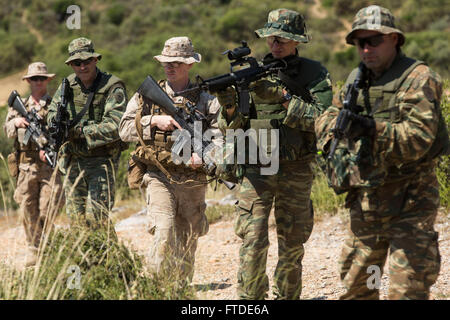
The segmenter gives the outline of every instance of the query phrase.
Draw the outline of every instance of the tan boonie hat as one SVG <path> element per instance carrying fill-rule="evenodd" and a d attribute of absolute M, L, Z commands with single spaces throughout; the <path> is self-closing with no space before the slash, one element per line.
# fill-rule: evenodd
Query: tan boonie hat
<path fill-rule="evenodd" d="M 255 30 L 256 35 L 260 38 L 272 36 L 276 36 L 292 40 L 299 42 L 306 43 L 310 41 L 310 37 L 307 33 L 306 25 L 304 16 L 297 12 L 292 10 L 284 9 L 277 9 L 270 12 L 268 16 L 268 21 L 263 28 Z"/>
<path fill-rule="evenodd" d="M 405 37 L 402 31 L 396 28 L 394 21 L 395 19 L 394 17 L 388 9 L 381 7 L 377 5 L 372 5 L 367 7 L 360 9 L 356 15 L 352 25 L 352 29 L 346 37 L 347 44 L 354 45 L 353 37 L 355 31 L 360 30 L 368 30 L 375 31 L 379 32 L 383 34 L 398 33 L 399 35 L 399 46 L 403 45 L 405 41 Z"/>
<path fill-rule="evenodd" d="M 29 65 L 28 68 L 27 74 L 22 77 L 22 80 L 33 77 L 34 76 L 44 76 L 52 79 L 56 76 L 53 74 L 48 73 L 46 64 L 42 62 L 34 62 Z"/>
<path fill-rule="evenodd" d="M 171 38 L 166 41 L 163 49 L 161 55 L 154 56 L 154 60 L 155 59 L 160 62 L 181 62 L 186 64 L 199 63 L 201 60 L 201 56 L 199 53 L 195 53 L 193 45 L 191 41 L 188 37 L 182 36 L 184 37 L 175 37 Z"/>
<path fill-rule="evenodd" d="M 67 64 L 72 61 L 79 59 L 80 60 L 86 60 L 92 57 L 94 57 L 100 60 L 102 56 L 94 51 L 94 46 L 91 40 L 86 38 L 82 37 L 71 41 L 68 47 L 69 57 L 65 62 Z"/>

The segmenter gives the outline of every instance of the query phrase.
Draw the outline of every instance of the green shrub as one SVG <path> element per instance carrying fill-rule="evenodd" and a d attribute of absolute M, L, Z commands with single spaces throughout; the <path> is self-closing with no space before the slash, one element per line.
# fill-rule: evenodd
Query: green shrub
<path fill-rule="evenodd" d="M 112 300 L 135 299 L 190 299 L 195 298 L 192 288 L 186 287 L 178 287 L 173 279 L 147 274 L 143 267 L 142 258 L 128 249 L 124 244 L 119 242 L 114 233 L 103 226 L 92 230 L 73 224 L 69 230 L 61 229 L 56 231 L 51 235 L 48 243 L 44 246 L 35 268 L 22 271 L 13 270 L 9 267 L 0 266 L 0 299 L 41 299 Z"/>
<path fill-rule="evenodd" d="M 110 22 L 118 26 L 121 24 L 127 12 L 127 10 L 125 6 L 119 3 L 117 3 L 110 7 L 107 11 L 107 16 Z"/>

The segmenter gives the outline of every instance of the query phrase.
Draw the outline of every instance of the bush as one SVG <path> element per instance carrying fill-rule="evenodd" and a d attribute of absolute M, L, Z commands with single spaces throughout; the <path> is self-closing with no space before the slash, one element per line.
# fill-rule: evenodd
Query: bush
<path fill-rule="evenodd" d="M 43 246 L 42 253 L 35 268 L 22 271 L 13 270 L 5 266 L 0 268 L 0 299 L 49 299 L 106 300 L 141 299 L 191 299 L 195 297 L 192 289 L 188 287 L 178 287 L 173 279 L 147 275 L 143 267 L 142 258 L 128 249 L 124 244 L 119 242 L 115 234 L 104 227 L 89 229 L 73 224 L 69 230 L 62 229 L 55 231 L 51 236 L 47 244 Z"/>
<path fill-rule="evenodd" d="M 119 3 L 117 3 L 110 7 L 107 11 L 107 16 L 110 22 L 118 26 L 122 23 L 123 20 L 126 15 L 126 11 L 127 11 L 125 6 Z"/>

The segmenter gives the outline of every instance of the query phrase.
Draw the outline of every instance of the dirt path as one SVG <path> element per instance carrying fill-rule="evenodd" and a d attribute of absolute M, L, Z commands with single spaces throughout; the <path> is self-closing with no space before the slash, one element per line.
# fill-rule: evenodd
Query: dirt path
<path fill-rule="evenodd" d="M 233 226 L 233 221 L 220 221 L 211 225 L 209 234 L 199 239 L 193 283 L 199 299 L 218 300 L 237 299 L 236 290 L 236 277 L 238 265 L 240 241 L 234 233 Z M 337 299 L 344 291 L 339 279 L 338 266 L 337 262 L 346 233 L 347 222 L 344 215 L 339 216 L 326 217 L 316 223 L 310 238 L 305 245 L 305 255 L 303 261 L 303 284 L 302 299 Z M 440 214 L 434 228 L 439 232 L 439 242 L 442 259 L 441 271 L 438 280 L 431 290 L 431 299 L 450 299 L 450 223 L 447 216 Z M 16 221 L 0 228 L 0 261 L 22 268 L 25 260 L 26 244 L 23 227 Z M 136 222 L 127 226 L 116 227 L 119 238 L 143 256 L 147 257 L 152 237 L 148 232 L 143 219 L 139 218 Z M 267 270 L 271 287 L 273 283 L 273 275 L 277 261 L 277 244 L 275 227 L 272 218 L 269 229 L 270 245 L 268 256 Z M 387 266 L 382 279 L 381 299 L 386 299 L 388 286 Z M 268 299 L 273 299 L 271 292 Z"/>
<path fill-rule="evenodd" d="M 221 221 L 211 225 L 209 233 L 199 239 L 193 283 L 200 299 L 219 300 L 237 299 L 236 290 L 236 277 L 239 259 L 238 254 L 241 240 L 234 234 L 233 221 Z M 346 235 L 347 222 L 344 215 L 325 218 L 315 224 L 311 237 L 305 245 L 305 255 L 303 261 L 303 284 L 302 299 L 337 299 L 344 291 L 339 279 L 338 266 L 337 262 L 341 251 L 341 247 Z M 431 299 L 450 299 L 450 223 L 448 218 L 441 213 L 435 227 L 440 234 L 439 239 L 442 262 L 440 276 L 431 291 Z M 139 252 L 145 256 L 148 254 L 149 244 L 152 238 L 144 226 L 118 230 L 119 237 L 127 242 Z M 277 243 L 275 226 L 272 218 L 269 232 L 271 245 L 269 249 L 267 267 L 271 287 L 273 283 L 273 275 L 277 261 Z M 381 298 L 386 300 L 388 289 L 387 265 L 382 280 Z M 273 299 L 273 295 L 269 294 L 269 299 Z"/>
<path fill-rule="evenodd" d="M 16 73 L 6 77 L 0 79 L 0 106 L 3 106 L 7 104 L 7 100 L 9 96 L 13 90 L 17 90 L 22 97 L 29 89 L 27 82 L 22 80 L 23 75 L 26 75 L 27 69 L 24 70 Z"/>

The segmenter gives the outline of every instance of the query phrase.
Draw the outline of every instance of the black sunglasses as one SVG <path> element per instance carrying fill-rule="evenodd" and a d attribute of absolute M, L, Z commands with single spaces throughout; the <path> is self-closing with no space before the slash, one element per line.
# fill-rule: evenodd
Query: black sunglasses
<path fill-rule="evenodd" d="M 93 58 L 92 57 L 85 60 L 82 60 L 78 59 L 71 62 L 71 64 L 76 66 L 78 67 L 82 65 L 88 65 L 92 62 Z"/>
<path fill-rule="evenodd" d="M 35 76 L 28 78 L 32 81 L 42 81 L 42 82 L 48 79 L 47 77 L 43 76 Z"/>
<path fill-rule="evenodd" d="M 369 46 L 374 47 L 376 47 L 383 43 L 384 41 L 384 34 L 380 34 L 372 36 L 363 38 L 354 38 L 354 41 L 360 48 L 364 48 L 366 44 L 366 42 Z"/>

